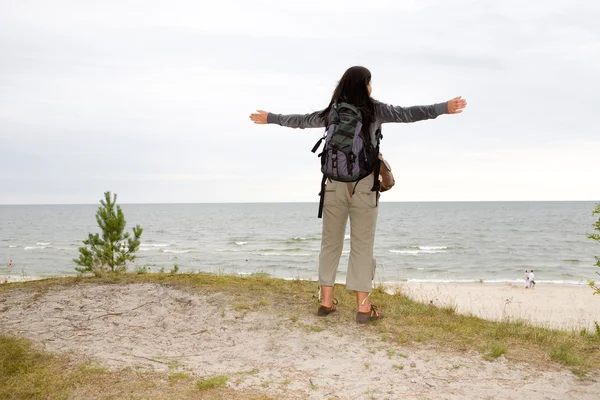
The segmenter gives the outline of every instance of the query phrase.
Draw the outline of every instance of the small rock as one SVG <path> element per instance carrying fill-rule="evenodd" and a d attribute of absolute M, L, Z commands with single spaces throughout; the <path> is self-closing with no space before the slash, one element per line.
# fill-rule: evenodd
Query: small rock
<path fill-rule="evenodd" d="M 426 382 L 426 386 L 427 385 L 432 388 L 435 388 L 435 385 L 428 382 Z"/>
<path fill-rule="evenodd" d="M 411 379 L 410 382 L 412 383 L 416 383 L 418 382 L 414 379 Z"/>
<path fill-rule="evenodd" d="M 410 363 L 410 367 L 415 368 L 416 367 L 416 363 L 414 361 Z"/>

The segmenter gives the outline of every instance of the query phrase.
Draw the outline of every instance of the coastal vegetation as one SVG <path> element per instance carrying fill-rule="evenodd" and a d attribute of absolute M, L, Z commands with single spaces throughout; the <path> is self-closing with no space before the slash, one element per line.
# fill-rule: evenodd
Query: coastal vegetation
<path fill-rule="evenodd" d="M 97 276 L 101 276 L 108 272 L 124 272 L 127 268 L 127 262 L 134 261 L 136 257 L 134 253 L 139 249 L 143 229 L 137 224 L 133 229 L 133 236 L 125 232 L 126 222 L 124 214 L 120 206 L 116 204 L 117 194 L 112 195 L 108 190 L 104 195 L 104 199 L 100 201 L 101 206 L 97 209 L 96 220 L 101 233 L 89 233 L 88 238 L 83 241 L 85 246 L 79 248 L 79 258 L 72 260 L 79 266 L 74 269 L 80 273 L 92 273 Z"/>
<path fill-rule="evenodd" d="M 598 220 L 593 224 L 594 228 L 597 233 L 593 233 L 589 235 L 590 239 L 600 242 L 600 202 L 596 207 L 592 214 L 599 216 Z M 588 284 L 595 290 L 593 294 L 600 294 L 600 284 L 593 280 Z M 600 257 L 596 256 L 596 266 L 600 269 Z M 600 276 L 600 271 L 595 273 Z"/>

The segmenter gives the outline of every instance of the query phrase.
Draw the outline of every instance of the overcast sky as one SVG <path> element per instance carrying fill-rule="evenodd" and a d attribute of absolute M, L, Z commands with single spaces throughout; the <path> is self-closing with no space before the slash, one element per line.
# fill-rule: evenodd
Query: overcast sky
<path fill-rule="evenodd" d="M 372 71 L 373 97 L 383 102 L 404 106 L 438 103 L 461 94 L 470 103 L 463 114 L 413 124 L 384 124 L 382 151 L 393 167 L 397 184 L 383 199 L 389 201 L 535 200 L 600 200 L 600 130 L 598 123 L 600 97 L 600 4 L 597 0 L 501 1 L 392 0 L 388 1 L 176 0 L 87 0 L 0 0 L 0 204 L 97 203 L 106 189 L 118 193 L 122 203 L 316 201 L 320 183 L 319 160 L 309 151 L 322 133 L 321 129 L 300 130 L 251 124 L 247 116 L 257 108 L 279 113 L 305 113 L 325 108 L 340 76 L 351 65 L 364 65 Z"/>

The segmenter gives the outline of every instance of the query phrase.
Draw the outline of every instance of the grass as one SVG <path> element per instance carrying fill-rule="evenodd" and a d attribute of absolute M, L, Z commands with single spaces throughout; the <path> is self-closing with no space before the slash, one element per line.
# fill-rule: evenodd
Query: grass
<path fill-rule="evenodd" d="M 505 354 L 507 350 L 506 346 L 505 346 L 501 344 L 500 345 L 496 344 L 489 344 L 485 350 L 484 351 L 484 358 L 489 361 L 492 361 L 496 359 Z"/>
<path fill-rule="evenodd" d="M 290 320 L 298 324 L 296 326 L 304 329 L 308 331 L 309 332 L 321 332 L 325 330 L 326 328 L 321 326 L 306 324 L 302 322 L 298 322 L 297 321 L 299 320 L 296 318 L 291 318 Z M 320 321 L 323 322 L 325 321 Z"/>
<path fill-rule="evenodd" d="M 182 380 L 187 380 L 191 378 L 192 377 L 188 374 L 181 372 L 176 372 L 168 375 L 168 378 L 169 382 L 174 383 L 175 383 Z"/>
<path fill-rule="evenodd" d="M 142 372 L 129 368 L 118 371 L 110 371 L 106 368 L 90 362 L 77 364 L 65 356 L 54 355 L 40 350 L 27 340 L 0 335 L 0 399 L 6 400 L 37 399 L 47 399 L 60 400 L 74 398 L 107 399 L 188 399 L 223 400 L 233 398 L 243 400 L 272 400 L 272 398 L 250 392 L 236 391 L 223 386 L 227 377 L 215 377 L 203 380 L 194 385 L 190 376 L 181 372 L 166 374 Z"/>
<path fill-rule="evenodd" d="M 523 322 L 496 322 L 459 314 L 452 308 L 429 307 L 425 304 L 416 302 L 401 294 L 390 295 L 377 288 L 372 292 L 372 300 L 387 317 L 378 324 L 360 328 L 377 335 L 377 338 L 385 337 L 386 342 L 408 346 L 420 343 L 434 346 L 444 351 L 455 352 L 478 350 L 484 358 L 495 359 L 503 355 L 508 360 L 539 366 L 561 365 L 583 373 L 600 369 L 600 335 L 595 332 L 569 332 L 533 326 Z M 204 293 L 223 293 L 232 297 L 232 308 L 239 310 L 257 310 L 285 316 L 295 323 L 301 318 L 314 314 L 318 303 L 316 297 L 319 288 L 315 282 L 271 278 L 262 273 L 244 277 L 218 274 L 133 274 L 114 274 L 99 278 L 90 277 L 56 278 L 44 280 L 0 285 L 0 296 L 5 292 L 12 290 L 44 291 L 51 287 L 67 287 L 76 285 L 150 283 L 156 283 Z M 337 311 L 331 323 L 352 323 L 356 309 L 354 293 L 345 290 L 344 286 L 336 284 L 335 295 L 339 302 Z M 328 328 L 306 325 L 307 330 L 318 332 Z M 394 356 L 405 357 L 400 352 Z"/>
<path fill-rule="evenodd" d="M 211 376 L 213 377 L 208 377 L 198 381 L 196 384 L 197 389 L 202 391 L 215 388 L 226 385 L 228 378 L 227 376 Z"/>
<path fill-rule="evenodd" d="M 60 399 L 67 399 L 70 380 L 61 373 L 57 357 L 34 350 L 29 341 L 0 336 L 0 398 L 5 399 L 53 398 Z"/>
<path fill-rule="evenodd" d="M 550 357 L 554 360 L 559 362 L 564 365 L 569 366 L 583 366 L 584 362 L 581 357 L 574 349 L 573 344 L 569 343 L 564 343 L 555 347 L 550 353 Z"/>

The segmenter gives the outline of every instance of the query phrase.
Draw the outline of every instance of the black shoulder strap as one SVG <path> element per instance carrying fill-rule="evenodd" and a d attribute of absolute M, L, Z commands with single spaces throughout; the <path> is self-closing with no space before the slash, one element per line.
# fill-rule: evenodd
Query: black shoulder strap
<path fill-rule="evenodd" d="M 321 144 L 323 140 L 324 140 L 326 136 L 323 136 L 315 145 L 310 152 L 315 153 Z"/>
<path fill-rule="evenodd" d="M 319 194 L 320 198 L 318 214 L 318 218 L 322 218 L 322 214 L 324 205 L 324 201 L 326 186 L 325 184 L 327 179 L 326 175 L 324 174 L 322 179 L 321 186 L 321 190 Z"/>
<path fill-rule="evenodd" d="M 376 200 L 376 206 L 378 206 L 378 202 L 380 187 L 379 175 L 380 175 L 381 162 L 379 158 L 380 142 L 382 138 L 381 129 L 378 129 L 376 132 L 377 143 L 376 145 L 374 157 L 375 158 L 374 175 L 374 179 L 373 186 L 371 190 L 375 192 Z"/>

